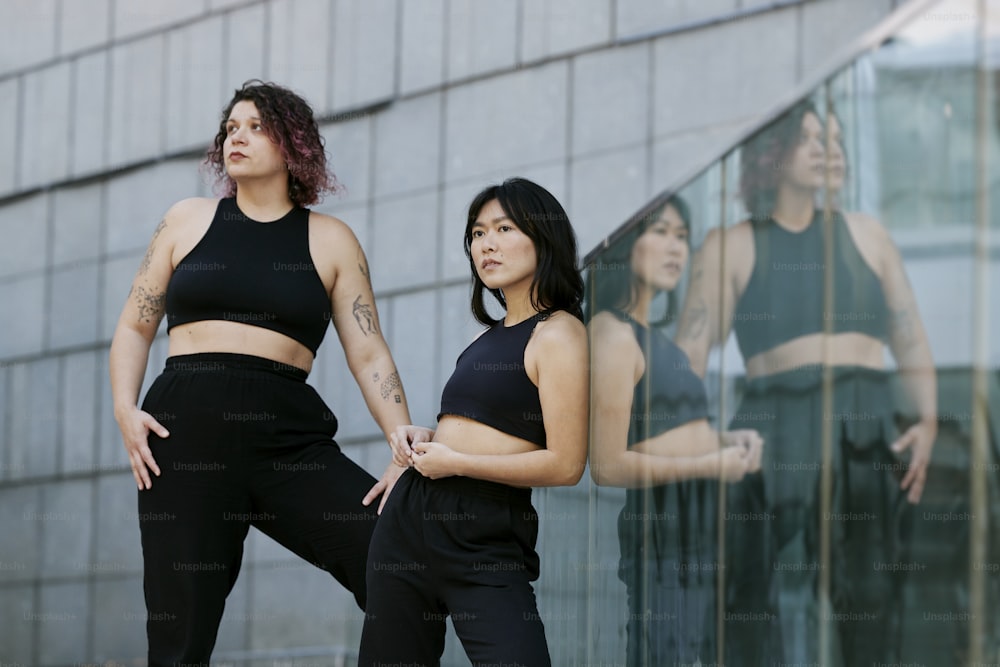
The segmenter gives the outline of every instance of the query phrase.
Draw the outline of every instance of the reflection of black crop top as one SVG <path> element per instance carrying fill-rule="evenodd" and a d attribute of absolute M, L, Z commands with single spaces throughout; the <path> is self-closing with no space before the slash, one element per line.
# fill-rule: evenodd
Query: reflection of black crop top
<path fill-rule="evenodd" d="M 455 370 L 444 387 L 438 419 L 445 415 L 453 415 L 468 418 L 543 447 L 547 445 L 538 390 L 527 375 L 524 364 L 524 351 L 537 323 L 541 316 L 537 315 L 510 327 L 505 327 L 501 321 L 474 340 L 458 357 Z"/>
<path fill-rule="evenodd" d="M 839 212 L 833 214 L 834 261 L 833 272 L 833 309 L 824 315 L 824 294 L 825 266 L 822 211 L 817 211 L 807 229 L 797 233 L 788 231 L 771 219 L 752 222 L 755 248 L 755 263 L 747 286 L 737 302 L 733 317 L 733 326 L 742 355 L 746 359 L 802 336 L 823 332 L 826 318 L 830 320 L 832 332 L 861 332 L 884 341 L 888 336 L 888 309 L 880 280 L 861 256 L 852 239 L 846 222 Z"/>
<path fill-rule="evenodd" d="M 631 324 L 645 361 L 645 370 L 634 389 L 627 446 L 631 447 L 638 443 L 690 422 L 707 418 L 708 414 L 706 393 L 702 380 L 691 370 L 689 358 L 681 349 L 658 330 L 649 328 L 637 322 L 623 313 L 615 312 L 616 317 Z"/>
<path fill-rule="evenodd" d="M 219 320 L 243 323 L 279 332 L 303 344 L 315 354 L 323 339 L 331 317 L 331 301 L 310 256 L 308 233 L 309 210 L 297 207 L 278 220 L 267 223 L 254 222 L 240 211 L 233 197 L 220 201 L 209 229 L 195 247 L 177 265 L 167 287 L 165 307 L 169 330 L 177 325 L 206 320 Z"/>

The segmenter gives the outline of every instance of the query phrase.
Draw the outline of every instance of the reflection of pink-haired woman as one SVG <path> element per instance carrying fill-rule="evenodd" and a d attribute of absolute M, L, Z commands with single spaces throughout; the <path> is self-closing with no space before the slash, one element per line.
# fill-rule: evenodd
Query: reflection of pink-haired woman
<path fill-rule="evenodd" d="M 410 418 L 394 364 L 380 331 L 365 257 L 351 230 L 339 220 L 305 209 L 335 185 L 311 108 L 297 95 L 276 85 L 248 81 L 229 102 L 207 162 L 221 177 L 226 199 L 188 199 L 173 205 L 157 229 L 135 278 L 111 344 L 110 369 L 115 411 L 138 489 L 150 666 L 209 663 L 226 598 L 239 573 L 244 540 L 251 524 L 308 561 L 319 564 L 353 592 L 359 605 L 365 606 L 365 559 L 376 516 L 370 502 L 391 486 L 402 469 L 392 465 L 379 482 L 343 455 L 333 439 L 338 421 L 305 380 L 330 321 L 334 322 L 348 362 L 372 413 L 386 437 Z M 170 356 L 139 408 L 137 402 L 152 339 L 166 314 Z"/>
<path fill-rule="evenodd" d="M 872 563 L 897 561 L 907 547 L 907 503 L 919 502 L 936 432 L 935 376 L 927 339 L 897 250 L 881 224 L 863 216 L 834 211 L 827 225 L 815 201 L 826 179 L 844 171 L 839 140 L 829 152 L 824 124 L 810 103 L 802 103 L 746 143 L 742 151 L 741 188 L 751 219 L 708 236 L 696 262 L 690 291 L 677 338 L 699 373 L 704 373 L 710 345 L 723 343 L 732 327 L 744 360 L 747 383 L 733 423 L 759 429 L 767 444 L 761 478 L 749 478 L 734 494 L 733 503 L 758 504 L 771 520 L 750 525 L 732 521 L 730 544 L 737 552 L 765 553 L 764 561 L 751 568 L 742 556 L 730 569 L 731 597 L 741 609 L 753 611 L 767 595 L 760 587 L 768 579 L 799 607 L 785 607 L 781 621 L 807 617 L 806 632 L 784 632 L 785 660 L 815 659 L 818 625 L 819 521 L 829 521 L 832 540 L 831 596 L 836 611 L 854 619 L 856 614 L 874 614 L 878 621 L 842 625 L 839 647 L 849 665 L 894 661 L 898 646 L 901 578 L 872 568 Z M 884 355 L 887 346 L 899 364 L 903 385 L 919 412 L 918 421 L 898 435 Z M 832 436 L 833 486 L 830 517 L 820 517 L 821 441 L 825 430 Z M 727 658 L 739 659 L 743 646 L 760 646 L 759 636 L 744 624 L 726 628 L 737 649 L 727 649 Z M 824 368 L 832 368 L 831 406 L 824 408 Z M 895 457 L 909 449 L 908 463 Z"/>

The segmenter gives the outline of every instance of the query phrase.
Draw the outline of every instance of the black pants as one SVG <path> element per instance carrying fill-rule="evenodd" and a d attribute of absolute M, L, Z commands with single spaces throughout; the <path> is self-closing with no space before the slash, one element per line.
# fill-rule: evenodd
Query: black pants
<path fill-rule="evenodd" d="M 443 649 L 448 615 L 472 663 L 477 666 L 496 665 L 534 667 L 550 665 L 544 631 L 530 582 L 538 578 L 539 560 L 534 548 L 537 536 L 537 515 L 530 503 L 531 490 L 459 477 L 430 480 L 411 469 L 403 474 L 389 497 L 373 536 L 368 563 L 368 605 L 361 643 L 359 665 L 366 667 L 390 665 L 438 665 Z"/>
<path fill-rule="evenodd" d="M 888 448 L 897 435 L 889 376 L 882 370 L 841 366 L 833 368 L 831 411 L 826 412 L 822 366 L 810 366 L 749 381 L 731 428 L 757 428 L 765 441 L 761 475 L 751 475 L 729 489 L 727 513 L 728 595 L 726 664 L 757 665 L 765 660 L 799 664 L 820 660 L 820 625 L 828 619 L 834 635 L 828 664 L 849 666 L 898 663 L 901 649 L 904 586 L 910 558 L 913 511 L 899 487 L 901 464 Z M 830 510 L 821 517 L 822 438 L 826 431 L 832 441 Z M 819 597 L 820 537 L 824 521 L 828 525 L 830 542 L 829 604 Z"/>
<path fill-rule="evenodd" d="M 142 406 L 171 432 L 165 440 L 151 433 L 148 441 L 162 476 L 154 477 L 151 489 L 137 493 L 144 563 L 144 589 L 148 615 L 149 667 L 208 664 L 227 597 L 235 582 L 241 565 L 244 540 L 251 524 L 303 558 L 330 572 L 364 606 L 367 550 L 376 519 L 374 506 L 364 508 L 360 502 L 376 480 L 345 456 L 333 440 L 338 421 L 305 379 L 305 372 L 258 357 L 214 353 L 171 357 L 149 390 Z"/>
<path fill-rule="evenodd" d="M 626 490 L 626 503 L 618 517 L 618 533 L 621 552 L 618 575 L 626 585 L 628 605 L 626 660 L 627 667 L 664 666 L 714 663 L 716 658 L 716 594 L 718 571 L 718 483 L 711 480 L 687 480 L 659 486 Z"/>

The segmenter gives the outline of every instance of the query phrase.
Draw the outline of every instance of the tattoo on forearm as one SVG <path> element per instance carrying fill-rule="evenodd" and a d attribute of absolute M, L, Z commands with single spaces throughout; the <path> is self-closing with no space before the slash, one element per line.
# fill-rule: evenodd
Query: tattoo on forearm
<path fill-rule="evenodd" d="M 380 393 L 383 400 L 388 399 L 395 389 L 397 389 L 401 386 L 398 372 L 394 371 L 384 380 L 380 387 Z M 400 404 L 401 398 L 397 392 L 395 395 L 395 402 Z"/>
<path fill-rule="evenodd" d="M 358 295 L 353 304 L 352 312 L 363 334 L 367 336 L 370 333 L 378 334 L 374 312 L 371 305 L 361 302 L 362 295 Z"/>
<path fill-rule="evenodd" d="M 163 315 L 165 303 L 165 292 L 152 292 L 147 290 L 141 286 L 137 286 L 134 291 L 136 304 L 139 314 L 139 322 L 159 322 Z"/>
<path fill-rule="evenodd" d="M 363 251 L 359 246 L 357 260 L 359 269 L 364 278 L 370 283 L 370 274 Z"/>
<path fill-rule="evenodd" d="M 707 321 L 707 308 L 704 302 L 701 298 L 697 298 L 688 311 L 686 315 L 682 320 L 679 327 L 676 338 L 679 339 L 689 339 L 694 340 L 702 337 L 706 331 Z"/>
<path fill-rule="evenodd" d="M 157 226 L 153 234 L 152 238 L 141 263 L 138 274 L 143 276 L 149 269 L 154 251 L 157 238 L 166 225 L 165 218 Z"/>

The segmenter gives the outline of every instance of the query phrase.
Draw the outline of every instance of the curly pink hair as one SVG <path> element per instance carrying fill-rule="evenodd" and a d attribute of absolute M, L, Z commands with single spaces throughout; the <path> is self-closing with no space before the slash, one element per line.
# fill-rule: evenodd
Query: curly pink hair
<path fill-rule="evenodd" d="M 238 89 L 222 113 L 219 131 L 203 162 L 216 179 L 216 193 L 226 197 L 235 196 L 237 184 L 227 173 L 224 162 L 223 147 L 227 134 L 226 125 L 233 107 L 240 101 L 250 101 L 254 103 L 261 117 L 264 132 L 278 147 L 289 170 L 288 188 L 290 198 L 296 205 L 305 207 L 317 203 L 323 194 L 337 192 L 341 187 L 328 167 L 323 138 L 320 133 L 311 107 L 303 98 L 288 89 L 273 83 L 254 79 L 246 82 Z"/>

